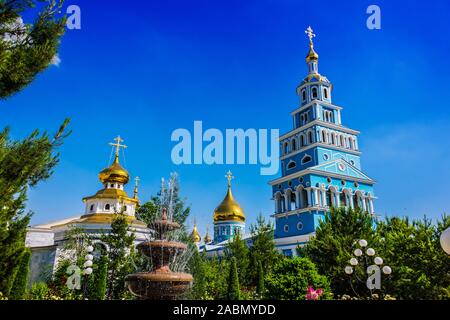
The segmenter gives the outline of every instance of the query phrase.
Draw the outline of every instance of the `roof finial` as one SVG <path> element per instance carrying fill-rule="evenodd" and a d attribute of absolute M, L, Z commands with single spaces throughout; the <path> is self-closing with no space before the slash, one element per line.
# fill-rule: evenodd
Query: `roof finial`
<path fill-rule="evenodd" d="M 310 41 L 310 46 L 313 46 L 313 38 L 316 37 L 316 34 L 313 33 L 313 28 L 312 30 L 311 26 L 307 26 L 309 27 L 305 30 L 306 35 L 307 34 Z"/>
<path fill-rule="evenodd" d="M 115 158 L 114 162 L 118 162 L 120 148 L 122 148 L 124 149 L 128 147 L 125 145 L 123 145 L 120 143 L 125 141 L 118 135 L 117 137 L 113 139 L 116 142 L 114 143 L 108 143 L 112 146 L 116 148 L 115 153 Z"/>
<path fill-rule="evenodd" d="M 227 178 L 228 182 L 228 186 L 230 189 L 231 185 L 231 180 L 234 179 L 234 176 L 233 176 L 231 171 L 229 170 L 225 176 Z"/>

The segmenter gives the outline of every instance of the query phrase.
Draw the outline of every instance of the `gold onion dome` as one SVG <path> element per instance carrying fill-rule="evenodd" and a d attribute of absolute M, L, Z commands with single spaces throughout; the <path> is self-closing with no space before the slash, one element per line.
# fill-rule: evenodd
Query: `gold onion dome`
<path fill-rule="evenodd" d="M 306 61 L 309 62 L 315 60 L 317 61 L 319 57 L 319 55 L 315 52 L 314 47 L 312 41 L 310 44 L 310 50 L 307 56 L 306 57 Z"/>
<path fill-rule="evenodd" d="M 208 233 L 207 232 L 204 238 L 204 242 L 206 243 L 210 243 L 212 240 L 212 239 Z"/>
<path fill-rule="evenodd" d="M 241 207 L 234 198 L 232 194 L 231 187 L 231 178 L 232 180 L 231 172 L 228 172 L 227 176 L 228 182 L 228 190 L 226 196 L 216 209 L 215 209 L 213 218 L 215 222 L 222 221 L 234 221 L 245 222 L 245 213 Z"/>
<path fill-rule="evenodd" d="M 123 183 L 124 184 L 128 183 L 130 177 L 128 172 L 120 165 L 118 158 L 118 154 L 116 154 L 115 159 L 112 165 L 107 168 L 106 168 L 99 173 L 99 178 L 102 183 L 111 182 Z"/>
<path fill-rule="evenodd" d="M 197 243 L 201 242 L 201 237 L 197 229 L 197 227 L 194 223 L 194 227 L 193 230 L 191 234 L 191 239 L 195 242 L 193 243 Z"/>

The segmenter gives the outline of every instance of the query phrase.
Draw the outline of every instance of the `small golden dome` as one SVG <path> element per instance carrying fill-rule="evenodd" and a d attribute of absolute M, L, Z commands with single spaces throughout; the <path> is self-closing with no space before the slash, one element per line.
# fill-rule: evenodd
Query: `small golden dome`
<path fill-rule="evenodd" d="M 195 244 L 196 243 L 200 243 L 201 241 L 201 237 L 197 229 L 197 227 L 194 223 L 194 227 L 193 230 L 191 234 L 191 237 Z"/>
<path fill-rule="evenodd" d="M 206 244 L 212 242 L 212 239 L 209 234 L 208 229 L 207 227 L 205 238 L 204 236 L 204 243 Z"/>
<path fill-rule="evenodd" d="M 215 209 L 214 214 L 214 222 L 223 221 L 234 221 L 245 222 L 245 214 L 243 210 L 233 197 L 231 190 L 231 186 L 228 186 L 228 190 L 226 195 L 224 199 L 219 206 Z"/>
<path fill-rule="evenodd" d="M 306 60 L 309 64 L 310 61 L 315 60 L 317 61 L 319 57 L 319 55 L 315 52 L 312 42 L 310 44 L 310 50 L 307 56 L 306 55 Z"/>
<path fill-rule="evenodd" d="M 129 179 L 130 178 L 128 173 L 120 164 L 118 158 L 118 154 L 116 154 L 115 159 L 112 165 L 107 168 L 106 168 L 99 173 L 99 178 L 102 183 L 111 182 L 123 183 L 124 184 L 128 183 Z"/>

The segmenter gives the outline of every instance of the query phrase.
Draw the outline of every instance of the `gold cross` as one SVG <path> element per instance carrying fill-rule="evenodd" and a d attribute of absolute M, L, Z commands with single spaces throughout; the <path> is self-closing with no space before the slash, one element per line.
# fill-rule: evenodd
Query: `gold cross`
<path fill-rule="evenodd" d="M 135 185 L 137 188 L 138 184 L 138 183 L 140 180 L 138 176 L 136 176 L 135 179 Z"/>
<path fill-rule="evenodd" d="M 119 154 L 120 148 L 127 148 L 127 146 L 126 145 L 122 145 L 121 142 L 125 141 L 122 139 L 121 140 L 120 134 L 119 136 L 113 139 L 116 143 L 108 143 L 112 146 L 116 148 L 116 152 L 115 153 L 118 158 Z"/>
<path fill-rule="evenodd" d="M 306 35 L 307 34 L 311 44 L 313 43 L 313 39 L 312 41 L 313 37 L 314 37 L 317 35 L 313 33 L 313 30 L 310 25 L 305 31 Z"/>
<path fill-rule="evenodd" d="M 228 187 L 232 186 L 231 185 L 231 180 L 234 179 L 234 176 L 232 176 L 232 172 L 229 170 L 226 176 L 225 174 L 226 179 L 227 177 L 228 183 Z"/>

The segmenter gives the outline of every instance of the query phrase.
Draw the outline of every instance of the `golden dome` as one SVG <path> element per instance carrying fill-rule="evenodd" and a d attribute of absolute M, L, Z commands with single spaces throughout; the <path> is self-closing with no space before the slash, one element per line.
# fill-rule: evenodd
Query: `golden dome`
<path fill-rule="evenodd" d="M 315 51 L 313 45 L 312 41 L 311 43 L 310 41 L 310 50 L 307 56 L 306 55 L 306 60 L 308 63 L 313 60 L 318 60 L 319 56 Z"/>
<path fill-rule="evenodd" d="M 115 159 L 112 165 L 107 168 L 106 168 L 99 173 L 99 178 L 102 183 L 111 182 L 123 183 L 124 184 L 128 183 L 129 179 L 130 178 L 128 173 L 120 164 L 118 158 L 118 154 L 116 154 Z"/>
<path fill-rule="evenodd" d="M 191 235 L 192 240 L 196 243 L 200 243 L 201 241 L 201 237 L 197 229 L 197 227 L 194 223 L 194 227 L 192 232 Z"/>
<path fill-rule="evenodd" d="M 225 197 L 219 206 L 215 209 L 214 214 L 214 222 L 223 221 L 232 221 L 245 222 L 245 214 L 243 210 L 233 197 L 231 190 L 231 186 L 229 184 L 227 193 Z"/>

